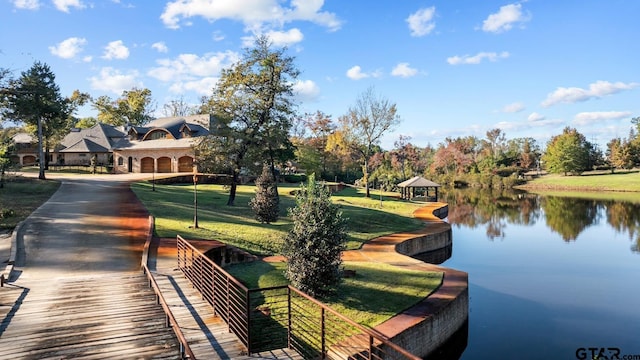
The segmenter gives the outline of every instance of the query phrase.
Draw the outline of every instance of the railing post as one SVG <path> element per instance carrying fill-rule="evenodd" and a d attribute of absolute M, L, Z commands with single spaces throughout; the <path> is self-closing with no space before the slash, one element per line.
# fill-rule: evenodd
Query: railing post
<path fill-rule="evenodd" d="M 287 318 L 288 324 L 288 329 L 287 338 L 288 348 L 291 349 L 292 347 L 291 336 L 292 338 L 292 311 L 291 300 L 292 302 L 291 293 L 291 289 L 288 285 L 287 288 L 287 304 L 288 320 Z"/>
<path fill-rule="evenodd" d="M 213 292 L 212 300 L 213 304 L 212 304 L 214 315 L 218 316 L 219 312 L 218 309 L 220 305 L 219 306 L 219 301 L 217 293 L 218 292 L 216 284 L 217 270 L 213 263 L 212 265 L 212 294 Z"/>
<path fill-rule="evenodd" d="M 226 313 L 228 328 L 228 332 L 231 332 L 231 313 L 230 294 L 230 288 L 229 279 L 230 278 L 226 277 Z"/>
<path fill-rule="evenodd" d="M 369 352 L 368 359 L 371 360 L 372 360 L 373 356 L 373 346 L 374 340 L 373 336 L 369 335 Z"/>
<path fill-rule="evenodd" d="M 247 349 L 249 355 L 252 354 L 252 349 L 251 328 L 251 296 L 249 291 L 246 291 L 245 302 L 246 300 L 246 305 L 245 307 L 247 319 L 246 330 L 247 328 Z"/>
<path fill-rule="evenodd" d="M 325 311 L 324 307 L 321 307 L 321 355 L 322 353 L 321 358 L 324 359 L 326 358 L 326 347 L 325 326 Z"/>

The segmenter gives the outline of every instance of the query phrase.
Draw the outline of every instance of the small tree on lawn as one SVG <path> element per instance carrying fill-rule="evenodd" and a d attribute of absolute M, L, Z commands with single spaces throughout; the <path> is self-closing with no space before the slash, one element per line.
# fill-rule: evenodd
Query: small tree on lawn
<path fill-rule="evenodd" d="M 270 168 L 268 164 L 264 164 L 261 175 L 256 180 L 256 192 L 255 197 L 251 199 L 249 203 L 255 214 L 255 218 L 262 223 L 269 223 L 277 221 L 279 214 L 279 197 L 277 191 L 277 186 Z"/>
<path fill-rule="evenodd" d="M 341 252 L 345 249 L 346 233 L 346 222 L 338 205 L 331 203 L 329 190 L 315 181 L 315 176 L 311 175 L 306 186 L 301 187 L 296 197 L 296 206 L 288 211 L 293 221 L 293 227 L 286 237 L 283 248 L 283 253 L 288 259 L 285 275 L 292 285 L 313 296 L 320 296 L 328 294 L 341 281 Z"/>

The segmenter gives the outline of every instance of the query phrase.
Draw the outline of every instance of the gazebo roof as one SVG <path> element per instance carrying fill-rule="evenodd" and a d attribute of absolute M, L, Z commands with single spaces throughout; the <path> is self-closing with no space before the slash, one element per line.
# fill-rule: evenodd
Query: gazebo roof
<path fill-rule="evenodd" d="M 420 176 L 416 176 L 412 178 L 398 184 L 399 187 L 440 187 L 441 185 L 426 179 Z"/>

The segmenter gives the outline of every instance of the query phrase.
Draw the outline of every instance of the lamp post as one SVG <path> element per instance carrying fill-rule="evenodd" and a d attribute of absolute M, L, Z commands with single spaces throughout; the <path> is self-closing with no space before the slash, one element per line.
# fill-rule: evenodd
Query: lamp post
<path fill-rule="evenodd" d="M 198 216 L 197 195 L 197 171 L 195 168 L 193 173 L 194 193 L 194 217 L 193 228 L 199 228 L 198 221 Z"/>
<path fill-rule="evenodd" d="M 154 165 L 152 175 L 152 191 L 156 192 L 155 185 L 155 158 L 154 161 Z"/>

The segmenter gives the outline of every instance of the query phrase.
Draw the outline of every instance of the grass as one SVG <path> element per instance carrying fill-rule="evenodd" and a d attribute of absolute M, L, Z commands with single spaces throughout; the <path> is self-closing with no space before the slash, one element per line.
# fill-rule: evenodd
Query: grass
<path fill-rule="evenodd" d="M 409 270 L 385 264 L 362 262 L 344 262 L 345 268 L 356 271 L 356 276 L 351 278 L 345 278 L 338 288 L 336 295 L 322 300 L 336 311 L 363 325 L 374 327 L 400 312 L 408 308 L 424 298 L 439 287 L 442 282 L 442 273 Z M 284 275 L 286 264 L 281 262 L 273 263 L 258 261 L 253 263 L 230 266 L 227 270 L 250 288 L 261 288 L 273 286 L 287 285 L 288 283 Z"/>
<path fill-rule="evenodd" d="M 58 181 L 44 180 L 40 180 L 31 178 L 15 177 L 10 177 L 5 183 L 3 188 L 0 188 L 0 229 L 5 229 L 10 230 L 16 227 L 18 223 L 25 219 L 42 204 L 48 200 L 57 190 L 60 184 Z"/>
<path fill-rule="evenodd" d="M 528 191 L 532 189 L 541 190 L 567 190 L 590 191 L 617 191 L 640 192 L 640 171 L 636 171 L 622 172 L 622 171 L 612 174 L 608 172 L 591 172 L 578 176 L 565 176 L 557 174 L 553 174 L 545 175 L 530 181 L 522 187 Z"/>
<path fill-rule="evenodd" d="M 156 234 L 161 237 L 174 237 L 178 234 L 186 238 L 209 239 L 216 239 L 258 255 L 270 255 L 279 253 L 282 242 L 292 224 L 286 209 L 295 206 L 294 190 L 298 189 L 297 185 L 279 185 L 281 207 L 280 220 L 271 224 L 262 224 L 255 220 L 251 209 L 248 204 L 255 192 L 255 186 L 238 186 L 236 195 L 235 206 L 227 206 L 228 190 L 221 185 L 197 185 L 198 215 L 198 229 L 189 228 L 193 225 L 194 211 L 194 185 L 156 185 L 156 192 L 152 191 L 152 185 L 146 181 L 132 184 L 132 189 L 148 210 L 156 219 Z M 383 194 L 383 203 L 381 208 L 379 199 L 365 198 L 362 192 L 352 188 L 348 188 L 332 196 L 333 201 L 341 206 L 344 215 L 348 220 L 348 249 L 357 249 L 365 242 L 376 237 L 396 232 L 414 230 L 423 226 L 421 221 L 410 216 L 420 206 L 395 199 L 392 193 Z"/>

